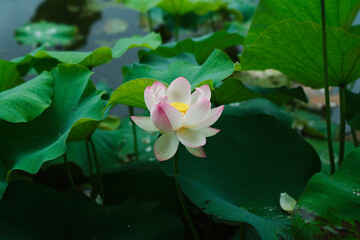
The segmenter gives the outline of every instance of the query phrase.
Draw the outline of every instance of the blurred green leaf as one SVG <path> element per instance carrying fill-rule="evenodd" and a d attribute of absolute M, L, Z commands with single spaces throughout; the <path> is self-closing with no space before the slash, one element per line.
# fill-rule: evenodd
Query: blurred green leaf
<path fill-rule="evenodd" d="M 351 90 L 346 90 L 345 97 L 346 115 L 347 123 L 354 128 L 358 130 L 360 130 L 360 111 L 359 107 L 360 101 L 360 93 L 356 93 L 349 91 Z"/>
<path fill-rule="evenodd" d="M 215 49 L 219 49 L 224 50 L 229 47 L 239 45 L 243 43 L 244 37 L 243 35 L 236 33 L 230 33 L 224 30 L 212 33 L 200 37 L 194 38 L 190 38 L 177 42 L 173 42 L 164 44 L 160 46 L 155 50 L 151 51 L 144 51 L 140 52 L 140 58 L 147 54 L 153 54 L 161 56 L 167 58 L 174 57 L 178 55 L 183 52 L 195 54 L 194 55 L 198 64 L 203 64 L 210 55 Z"/>
<path fill-rule="evenodd" d="M 76 26 L 63 24 L 53 23 L 44 21 L 40 21 L 42 22 L 29 23 L 17 29 L 15 33 L 15 40 L 23 44 L 28 45 L 36 45 L 40 44 L 49 47 L 60 45 L 65 46 L 69 45 L 75 41 L 77 34 L 77 30 Z"/>
<path fill-rule="evenodd" d="M 15 63 L 7 61 L 0 59 L 0 92 L 14 87 L 23 83 L 24 81 L 20 76 L 20 74 L 17 69 L 17 63 Z"/>
<path fill-rule="evenodd" d="M 292 226 L 296 239 L 314 239 L 318 238 L 325 239 L 359 239 L 360 235 L 360 186 L 360 173 L 358 170 L 360 167 L 360 149 L 356 149 L 347 156 L 338 170 L 330 178 L 322 173 L 318 173 L 311 178 L 306 187 L 294 210 L 292 221 Z"/>

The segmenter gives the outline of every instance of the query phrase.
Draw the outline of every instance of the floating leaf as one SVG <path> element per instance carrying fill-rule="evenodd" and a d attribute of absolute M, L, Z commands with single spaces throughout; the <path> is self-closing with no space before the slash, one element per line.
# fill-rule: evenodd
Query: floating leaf
<path fill-rule="evenodd" d="M 147 239 L 156 240 L 175 239 L 179 240 L 184 238 L 184 227 L 180 219 L 166 206 L 159 202 L 143 202 L 133 199 L 121 202 L 120 204 L 111 206 L 100 206 L 93 203 L 86 197 L 80 193 L 63 194 L 44 186 L 33 183 L 19 181 L 10 185 L 0 203 L 1 214 L 0 221 L 0 237 L 3 239 L 25 239 L 29 240 L 50 239 L 58 240 L 63 239 L 102 239 L 106 240 L 115 239 L 142 239 L 145 235 Z"/>
<path fill-rule="evenodd" d="M 245 49 L 242 58 L 242 70 L 262 70 L 270 68 L 278 70 L 289 76 L 291 78 L 307 86 L 315 88 L 320 88 L 324 86 L 322 45 L 321 26 L 311 22 L 298 23 L 295 19 L 290 19 L 275 24 L 270 27 L 257 39 L 255 43 Z M 340 28 L 329 28 L 327 32 L 329 76 L 329 85 L 334 86 L 338 86 L 348 84 L 354 81 L 360 77 L 360 61 L 358 61 L 360 53 L 360 37 L 346 32 Z"/>
<path fill-rule="evenodd" d="M 234 64 L 226 54 L 220 50 L 215 49 L 205 62 L 201 65 L 197 65 L 194 60 L 189 60 L 189 55 L 183 54 L 172 59 L 170 58 L 161 58 L 160 56 L 152 55 L 148 55 L 142 58 L 141 64 L 136 64 L 128 71 L 124 77 L 125 82 L 133 79 L 144 78 L 150 78 L 159 80 L 170 84 L 175 78 L 182 76 L 189 81 L 193 89 L 204 81 L 208 80 L 212 80 L 214 85 L 232 74 L 234 70 Z M 180 57 L 187 57 L 183 58 Z"/>
<path fill-rule="evenodd" d="M 311 21 L 318 24 L 321 24 L 321 12 L 320 1 L 308 0 L 261 0 L 254 15 L 249 33 L 246 39 L 246 44 L 248 45 L 253 43 L 261 33 L 273 24 L 290 18 L 298 20 L 300 22 L 307 21 Z M 353 21 L 360 8 L 360 0 L 349 0 L 345 1 L 339 0 L 327 0 L 325 5 L 326 9 L 326 23 L 328 27 L 341 27 L 347 30 L 351 27 Z"/>
<path fill-rule="evenodd" d="M 311 178 L 306 187 L 294 210 L 292 221 L 292 228 L 297 239 L 360 239 L 360 174 L 358 170 L 360 167 L 360 149 L 356 149 L 347 156 L 338 170 L 330 178 L 322 173 L 318 173 Z"/>
<path fill-rule="evenodd" d="M 2 186 L 6 186 L 6 176 L 16 169 L 35 174 L 44 162 L 57 158 L 65 152 L 66 148 L 65 143 L 73 125 L 82 119 L 101 120 L 103 116 L 103 112 L 101 99 L 102 91 L 97 91 L 90 79 L 91 72 L 87 69 L 78 65 L 65 64 L 61 64 L 51 72 L 54 80 L 54 92 L 51 106 L 44 111 L 40 116 L 29 122 L 25 123 L 12 123 L 2 122 L 0 125 L 0 149 L 2 156 L 0 163 L 2 171 L 0 177 Z M 1 196 L 5 189 L 1 187 L 0 194 Z"/>
<path fill-rule="evenodd" d="M 219 49 L 224 50 L 229 47 L 242 44 L 244 39 L 243 37 L 237 33 L 230 33 L 224 30 L 212 33 L 197 38 L 187 39 L 177 42 L 173 42 L 164 44 L 159 47 L 153 51 L 144 51 L 140 53 L 141 57 L 147 54 L 155 54 L 167 58 L 176 56 L 183 52 L 191 53 L 195 55 L 196 60 L 199 64 L 203 64 L 210 55 L 215 49 Z"/>
<path fill-rule="evenodd" d="M 49 47 L 60 45 L 66 46 L 71 44 L 75 39 L 77 35 L 77 30 L 76 26 L 61 24 L 53 23 L 42 21 L 43 22 L 30 23 L 16 30 L 15 35 L 15 39 L 19 42 L 26 45 L 34 45 L 43 44 Z"/>
<path fill-rule="evenodd" d="M 194 157 L 183 149 L 179 153 L 179 173 L 177 177 L 183 191 L 195 204 L 205 212 L 227 220 L 244 222 L 252 225 L 263 239 L 291 239 L 292 235 L 290 227 L 290 221 L 286 213 L 279 207 L 279 193 L 286 192 L 295 198 L 299 197 L 309 178 L 316 172 L 320 170 L 320 161 L 316 153 L 311 146 L 289 127 L 269 116 L 261 115 L 255 115 L 246 117 L 222 116 L 214 127 L 222 130 L 214 137 L 210 138 L 204 147 L 208 157 L 204 159 Z M 162 163 L 167 172 L 171 167 L 173 161 L 169 160 Z"/>
<path fill-rule="evenodd" d="M 50 106 L 51 102 L 51 97 L 53 93 L 53 78 L 49 72 L 44 72 L 36 78 L 17 86 L 7 90 L 0 92 L 0 105 L 2 106 L 0 109 L 0 119 L 15 123 L 22 122 L 26 122 L 31 120 L 40 115 L 44 110 Z"/>
<path fill-rule="evenodd" d="M 242 81 L 235 78 L 230 77 L 223 82 L 223 84 L 216 88 L 212 95 L 212 99 L 217 105 L 221 105 L 231 103 L 244 101 L 256 98 L 264 98 L 269 100 L 279 105 L 282 105 L 293 99 L 298 99 L 304 102 L 307 102 L 307 99 L 302 87 L 290 88 L 290 89 L 284 86 L 277 88 L 264 88 L 252 86 L 245 86 Z"/>

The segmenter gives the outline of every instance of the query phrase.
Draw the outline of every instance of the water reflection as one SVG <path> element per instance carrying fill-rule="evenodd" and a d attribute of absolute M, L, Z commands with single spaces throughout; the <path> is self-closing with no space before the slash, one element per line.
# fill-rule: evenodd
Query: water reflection
<path fill-rule="evenodd" d="M 86 45 L 88 35 L 89 35 L 92 24 L 101 19 L 102 15 L 100 6 L 98 1 L 92 0 L 45 0 L 37 9 L 34 15 L 31 19 L 32 22 L 38 22 L 44 20 L 49 22 L 62 23 L 73 25 L 77 25 L 80 37 L 70 46 L 66 47 L 67 50 L 72 50 L 80 48 Z"/>

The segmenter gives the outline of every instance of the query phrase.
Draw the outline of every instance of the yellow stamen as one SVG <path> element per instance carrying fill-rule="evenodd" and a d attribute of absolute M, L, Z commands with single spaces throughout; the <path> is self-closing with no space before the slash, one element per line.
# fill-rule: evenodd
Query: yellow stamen
<path fill-rule="evenodd" d="M 189 105 L 188 105 L 184 103 L 174 102 L 176 103 L 172 103 L 169 105 L 171 105 L 177 109 L 184 115 L 189 108 Z"/>

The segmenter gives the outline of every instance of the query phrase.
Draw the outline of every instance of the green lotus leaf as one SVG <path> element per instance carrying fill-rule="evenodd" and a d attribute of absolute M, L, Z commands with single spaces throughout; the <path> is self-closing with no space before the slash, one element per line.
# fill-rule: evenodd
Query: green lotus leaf
<path fill-rule="evenodd" d="M 306 103 L 307 99 L 302 87 L 290 88 L 285 87 L 285 86 L 277 88 L 266 88 L 251 86 L 247 86 L 239 80 L 235 78 L 230 77 L 223 82 L 223 84 L 218 87 L 213 91 L 212 96 L 212 101 L 218 105 L 228 104 L 231 103 L 244 101 L 256 98 L 264 98 L 269 100 L 275 103 L 275 104 L 282 105 L 286 104 L 289 100 L 296 99 L 300 100 Z"/>
<path fill-rule="evenodd" d="M 54 159 L 65 153 L 66 148 L 65 143 L 72 127 L 83 119 L 90 119 L 96 121 L 102 120 L 103 114 L 103 107 L 101 97 L 103 91 L 98 91 L 90 80 L 91 72 L 84 67 L 78 65 L 66 64 L 61 64 L 50 72 L 54 80 L 54 92 L 51 106 L 44 111 L 40 116 L 29 122 L 25 123 L 14 123 L 2 122 L 0 125 L 1 136 L 0 137 L 0 149 L 2 156 L 0 163 L 2 171 L 0 178 L 2 187 L 0 191 L 1 196 L 6 188 L 6 176 L 11 174 L 13 170 L 21 170 L 32 174 L 36 173 L 44 162 Z"/>
<path fill-rule="evenodd" d="M 311 178 L 307 185 L 294 210 L 292 218 L 292 226 L 296 239 L 314 239 L 318 238 L 325 239 L 359 239 L 360 235 L 360 231 L 359 227 L 360 223 L 360 192 L 359 188 L 360 184 L 360 174 L 358 170 L 360 167 L 360 149 L 356 149 L 349 154 L 345 159 L 338 170 L 330 178 L 322 173 L 318 173 Z"/>
<path fill-rule="evenodd" d="M 124 201 L 119 204 L 110 206 L 101 206 L 94 203 L 82 194 L 78 193 L 64 194 L 42 185 L 23 181 L 19 181 L 10 185 L 0 203 L 1 216 L 0 217 L 0 237 L 3 239 L 15 239 L 38 240 L 52 239 L 56 240 L 65 239 L 102 239 L 106 240 L 115 239 L 122 239 L 126 240 L 135 239 L 143 239 L 145 235 L 148 240 L 184 239 L 184 227 L 181 219 L 176 216 L 175 213 L 164 204 L 154 201 L 148 202 L 131 199 Z"/>
<path fill-rule="evenodd" d="M 204 148 L 208 158 L 203 159 L 194 157 L 182 148 L 179 153 L 179 172 L 177 177 L 181 187 L 190 200 L 206 213 L 228 220 L 248 223 L 256 229 L 262 239 L 293 239 L 290 227 L 290 220 L 286 212 L 282 210 L 279 204 L 280 193 L 286 192 L 295 198 L 300 196 L 309 178 L 316 172 L 320 170 L 320 161 L 314 149 L 292 129 L 270 116 L 262 115 L 255 115 L 243 117 L 229 116 L 224 115 L 213 126 L 221 130 L 216 136 L 207 139 L 207 143 Z M 171 172 L 173 161 L 169 160 L 161 163 L 167 173 Z"/>
<path fill-rule="evenodd" d="M 17 64 L 12 62 L 7 61 L 0 59 L 0 92 L 14 87 L 23 83 L 25 81 L 21 78 L 20 74 L 17 69 Z"/>
<path fill-rule="evenodd" d="M 251 44 L 260 36 L 260 34 L 273 24 L 290 18 L 298 20 L 299 22 L 310 21 L 321 25 L 321 12 L 320 1 L 306 0 L 261 0 L 254 15 L 249 33 L 245 41 L 247 46 Z M 326 9 L 326 23 L 328 27 L 341 27 L 348 31 L 360 8 L 360 0 L 349 0 L 345 1 L 339 0 L 327 0 L 325 5 Z"/>
<path fill-rule="evenodd" d="M 322 45 L 321 26 L 311 22 L 306 22 L 300 23 L 293 19 L 289 19 L 272 25 L 257 39 L 255 43 L 245 49 L 241 60 L 242 70 L 262 70 L 272 68 L 280 71 L 304 85 L 314 88 L 320 88 L 324 86 Z M 354 81 L 360 77 L 360 61 L 357 60 L 360 53 L 360 37 L 356 35 L 346 32 L 340 28 L 328 28 L 327 33 L 329 77 L 329 85 L 334 86 L 346 85 Z"/>
<path fill-rule="evenodd" d="M 198 65 L 192 55 L 186 54 L 181 54 L 173 58 L 165 58 L 155 55 L 147 55 L 142 58 L 140 64 L 134 64 L 132 68 L 128 69 L 124 77 L 124 83 L 133 79 L 146 78 L 150 78 L 159 80 L 170 84 L 175 78 L 182 76 L 189 81 L 193 89 L 206 80 L 212 80 L 213 84 L 215 85 L 232 74 L 234 70 L 234 64 L 228 56 L 222 50 L 215 49 L 202 65 Z"/>
<path fill-rule="evenodd" d="M 110 106 L 112 107 L 117 104 L 121 104 L 147 109 L 147 108 L 144 101 L 144 93 L 146 86 L 150 86 L 158 80 L 147 78 L 141 78 L 139 79 L 135 79 L 124 83 L 113 92 L 108 103 L 107 107 Z"/>
<path fill-rule="evenodd" d="M 219 8 L 221 4 L 221 0 L 116 0 L 125 4 L 125 5 L 143 13 L 147 12 L 152 8 L 156 6 L 160 7 L 165 11 L 173 15 L 183 15 L 193 11 L 198 14 L 202 15 L 207 13 L 210 11 L 214 11 Z"/>
<path fill-rule="evenodd" d="M 36 45 L 40 44 L 49 47 L 60 45 L 66 46 L 71 44 L 76 38 L 77 34 L 77 30 L 76 26 L 71 25 L 52 23 L 43 21 L 41 22 L 29 23 L 20 28 L 16 30 L 15 35 L 15 39 L 19 42 L 26 45 Z"/>
<path fill-rule="evenodd" d="M 224 115 L 238 116 L 239 117 L 262 114 L 271 116 L 282 122 L 287 126 L 291 127 L 293 121 L 291 116 L 285 109 L 280 107 L 265 99 L 257 98 L 246 101 L 240 102 L 225 105 L 223 112 Z"/>
<path fill-rule="evenodd" d="M 216 32 L 212 33 L 200 37 L 189 39 L 190 38 L 177 42 L 173 42 L 164 44 L 160 46 L 155 50 L 151 51 L 144 51 L 140 53 L 141 57 L 147 54 L 155 54 L 167 58 L 174 57 L 178 55 L 183 52 L 191 53 L 195 55 L 196 60 L 199 64 L 203 64 L 210 55 L 215 49 L 219 49 L 224 50 L 229 47 L 242 44 L 245 36 L 237 33 L 230 33 L 224 30 Z"/>
<path fill-rule="evenodd" d="M 53 78 L 49 72 L 43 72 L 42 74 L 29 81 L 17 86 L 7 90 L 0 92 L 0 105 L 2 106 L 0 109 L 0 119 L 7 120 L 5 121 L 16 123 L 29 121 L 40 115 L 44 110 L 50 106 L 51 102 L 51 97 L 53 93 Z"/>
<path fill-rule="evenodd" d="M 142 37 L 135 35 L 129 38 L 125 38 L 118 40 L 118 41 L 113 48 L 105 47 L 101 47 L 91 52 L 63 51 L 47 51 L 43 48 L 40 48 L 33 52 L 25 56 L 11 60 L 18 63 L 25 73 L 32 68 L 35 68 L 39 73 L 43 70 L 50 70 L 59 63 L 66 63 L 79 64 L 89 68 L 92 68 L 106 63 L 110 61 L 114 58 L 119 58 L 129 49 L 137 47 L 145 47 L 155 50 L 161 43 L 161 38 L 159 34 L 152 32 L 147 35 Z"/>

